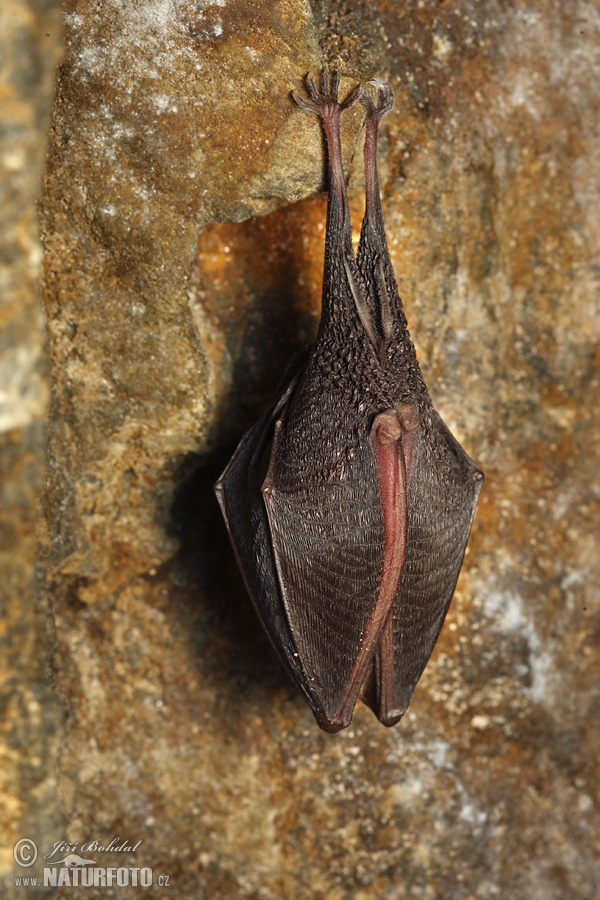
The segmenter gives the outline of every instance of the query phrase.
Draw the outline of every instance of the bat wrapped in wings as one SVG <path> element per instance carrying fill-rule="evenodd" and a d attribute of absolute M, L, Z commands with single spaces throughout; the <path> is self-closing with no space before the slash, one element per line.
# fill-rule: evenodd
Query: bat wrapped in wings
<path fill-rule="evenodd" d="M 360 693 L 384 725 L 394 725 L 401 718 L 438 637 L 456 585 L 483 476 L 434 410 L 419 368 L 395 280 L 384 231 L 377 172 L 376 152 L 379 121 L 394 103 L 390 86 L 374 80 L 376 101 L 361 86 L 339 103 L 339 74 L 322 76 L 320 87 L 306 77 L 307 99 L 294 95 L 297 104 L 320 117 L 327 141 L 329 178 L 322 312 L 317 338 L 307 360 L 287 381 L 270 409 L 245 436 L 215 487 L 241 571 L 257 612 L 284 665 L 309 704 L 321 728 L 333 732 L 348 726 Z M 340 124 L 341 112 L 359 100 L 366 107 L 364 156 L 366 208 L 356 257 L 353 252 L 350 216 L 342 163 Z"/>

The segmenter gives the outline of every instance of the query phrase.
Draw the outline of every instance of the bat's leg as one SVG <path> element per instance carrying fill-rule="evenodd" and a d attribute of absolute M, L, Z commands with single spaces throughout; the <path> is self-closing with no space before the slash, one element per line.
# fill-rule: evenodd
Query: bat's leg
<path fill-rule="evenodd" d="M 380 197 L 377 168 L 377 145 L 379 124 L 382 118 L 393 107 L 393 95 L 390 85 L 377 79 L 371 82 L 377 89 L 376 103 L 365 91 L 360 98 L 366 109 L 364 161 L 366 206 L 358 252 L 357 261 L 364 280 L 370 285 L 374 315 L 379 336 L 379 355 L 383 368 L 386 363 L 388 341 L 392 341 L 395 321 L 402 318 L 397 299 L 397 290 L 393 276 L 385 234 Z"/>
<path fill-rule="evenodd" d="M 365 218 L 375 229 L 384 233 L 384 229 L 379 188 L 377 168 L 377 144 L 379 124 L 384 115 L 392 109 L 393 103 L 393 93 L 389 84 L 378 80 L 370 81 L 377 89 L 377 100 L 376 104 L 365 92 L 361 96 L 361 100 L 366 107 L 367 115 L 365 126 L 365 136 L 364 155 L 366 206 Z"/>
<path fill-rule="evenodd" d="M 330 206 L 333 199 L 340 214 L 340 222 L 350 225 L 350 220 L 342 160 L 340 122 L 341 113 L 363 97 L 363 89 L 360 85 L 353 89 L 343 102 L 339 102 L 338 96 L 340 81 L 340 72 L 334 71 L 329 75 L 323 72 L 319 89 L 317 88 L 311 75 L 306 75 L 305 84 L 310 100 L 306 100 L 294 91 L 292 93 L 293 98 L 298 105 L 318 115 L 322 121 L 327 143 L 328 151 Z"/>
<path fill-rule="evenodd" d="M 322 122 L 328 149 L 329 192 L 328 199 L 323 290 L 323 308 L 321 326 L 326 328 L 332 308 L 345 295 L 340 290 L 340 280 L 345 276 L 361 322 L 372 345 L 378 350 L 380 342 L 370 311 L 366 293 L 357 268 L 352 245 L 352 230 L 342 158 L 340 125 L 341 113 L 363 97 L 364 91 L 360 85 L 353 89 L 341 103 L 338 99 L 340 76 L 335 70 L 330 76 L 323 72 L 319 89 L 310 75 L 306 75 L 305 84 L 310 101 L 292 91 L 292 96 L 298 105 L 318 115 Z"/>

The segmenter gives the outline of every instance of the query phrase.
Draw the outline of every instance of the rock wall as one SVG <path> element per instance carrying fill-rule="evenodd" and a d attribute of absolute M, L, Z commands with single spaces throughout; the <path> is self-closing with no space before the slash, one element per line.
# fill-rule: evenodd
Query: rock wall
<path fill-rule="evenodd" d="M 0 7 L 0 709 L 0 894 L 25 897 L 28 891 L 14 886 L 13 875 L 28 875 L 28 869 L 15 867 L 12 849 L 19 840 L 34 834 L 41 846 L 64 831 L 64 818 L 57 790 L 56 756 L 64 722 L 64 708 L 48 684 L 48 665 L 52 642 L 46 597 L 40 592 L 36 572 L 36 522 L 45 469 L 45 423 L 49 397 L 44 325 L 39 289 L 41 254 L 37 208 L 42 185 L 41 176 L 56 64 L 59 57 L 59 5 L 51 0 L 4 0 Z"/>
<path fill-rule="evenodd" d="M 47 854 L 55 843 L 99 865 L 145 867 L 169 879 L 172 898 L 545 898 L 591 898 L 598 891 L 597 646 L 598 419 L 593 414 L 598 388 L 598 106 L 599 22 L 591 2 L 567 0 L 343 3 L 167 0 L 109 3 L 68 0 L 64 5 L 64 57 L 56 82 L 42 205 L 43 281 L 51 391 L 42 534 L 44 590 L 52 607 L 54 696 L 39 688 L 48 734 L 63 734 L 41 750 L 48 772 L 56 760 L 58 791 L 28 795 L 27 806 L 43 824 L 65 815 L 61 832 L 32 824 L 28 834 Z M 391 79 L 397 104 L 382 126 L 380 166 L 388 239 L 413 337 L 434 403 L 487 476 L 464 566 L 445 628 L 404 721 L 388 731 L 361 705 L 349 730 L 323 735 L 275 659 L 249 605 L 211 488 L 243 431 L 265 407 L 290 356 L 310 342 L 318 322 L 325 207 L 323 143 L 317 122 L 292 105 L 288 92 L 325 63 L 343 67 L 345 87 L 377 75 Z M 362 214 L 360 108 L 344 118 L 344 142 L 355 224 Z M 12 434 L 20 467 L 28 457 L 24 426 L 17 422 Z M 30 676 L 37 684 L 46 659 L 43 640 Z M 118 887 L 86 888 L 87 897 L 120 896 Z M 27 641 L 44 625 L 42 614 L 27 617 Z M 39 466 L 24 478 L 31 494 L 39 486 Z"/>

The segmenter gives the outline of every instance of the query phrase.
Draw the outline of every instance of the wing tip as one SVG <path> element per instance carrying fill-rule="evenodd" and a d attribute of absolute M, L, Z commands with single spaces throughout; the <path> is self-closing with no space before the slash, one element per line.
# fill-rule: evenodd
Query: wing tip
<path fill-rule="evenodd" d="M 373 713 L 382 725 L 386 727 L 393 727 L 402 719 L 407 710 L 411 700 L 417 682 L 410 690 L 407 697 L 405 692 L 403 697 L 391 697 L 383 698 L 378 695 L 375 684 L 372 685 L 370 693 L 364 694 L 361 698 L 363 702 Z"/>
<path fill-rule="evenodd" d="M 351 723 L 347 722 L 339 723 L 317 718 L 317 723 L 323 732 L 333 734 L 337 733 L 347 727 Z"/>
<path fill-rule="evenodd" d="M 320 728 L 327 733 L 337 733 L 350 725 L 352 718 L 353 708 L 349 714 L 342 713 L 335 715 L 329 716 L 321 710 L 315 710 L 313 707 L 313 713 Z"/>
<path fill-rule="evenodd" d="M 342 712 L 338 714 L 329 716 L 322 711 L 314 708 L 312 710 L 318 725 L 324 731 L 331 734 L 336 733 L 348 727 L 351 723 L 354 709 L 349 714 Z M 390 728 L 394 726 L 403 718 L 406 711 L 407 706 L 402 709 L 397 708 L 393 710 L 376 710 L 371 707 L 369 703 L 366 703 L 372 710 L 383 726 Z"/>
<path fill-rule="evenodd" d="M 325 702 L 324 697 L 319 697 L 313 685 L 307 685 L 308 690 L 304 692 L 317 723 L 322 730 L 329 733 L 336 733 L 348 727 L 351 723 L 356 705 L 357 697 L 348 694 L 336 702 Z"/>
<path fill-rule="evenodd" d="M 388 712 L 378 714 L 378 718 L 381 723 L 386 727 L 392 727 L 396 725 L 400 721 L 404 714 L 404 711 L 401 712 L 395 711 L 392 713 L 388 711 Z"/>

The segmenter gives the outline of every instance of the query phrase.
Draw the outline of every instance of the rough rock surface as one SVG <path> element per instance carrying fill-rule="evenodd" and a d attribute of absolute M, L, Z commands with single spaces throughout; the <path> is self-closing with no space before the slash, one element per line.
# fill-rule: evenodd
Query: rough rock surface
<path fill-rule="evenodd" d="M 66 839 L 99 865 L 146 866 L 170 879 L 170 897 L 243 898 L 582 898 L 598 894 L 598 504 L 598 424 L 593 401 L 598 392 L 597 191 L 599 20 L 591 2 L 579 1 L 370 3 L 161 0 L 111 3 L 65 2 L 65 57 L 57 81 L 43 201 L 44 287 L 52 383 L 43 565 L 55 626 L 54 681 L 68 718 L 57 762 Z M 447 624 L 403 723 L 387 731 L 361 706 L 350 728 L 336 736 L 322 734 L 278 665 L 256 622 L 233 561 L 210 486 L 239 438 L 267 402 L 291 354 L 311 340 L 318 318 L 324 211 L 322 141 L 317 122 L 290 104 L 288 91 L 325 60 L 343 65 L 349 87 L 357 78 L 389 77 L 396 93 L 396 109 L 385 119 L 380 150 L 384 216 L 413 338 L 436 406 L 487 476 L 475 528 Z M 353 109 L 343 126 L 353 211 L 361 218 L 360 111 Z M 139 848 L 118 853 L 88 848 L 116 839 Z M 88 897 L 114 895 L 100 888 L 85 890 Z"/>
<path fill-rule="evenodd" d="M 50 639 L 46 603 L 39 603 L 35 571 L 37 502 L 43 484 L 45 447 L 44 423 L 48 402 L 47 368 L 44 351 L 44 326 L 38 289 L 41 258 L 36 203 L 40 195 L 45 132 L 48 124 L 58 46 L 59 21 L 57 4 L 49 0 L 3 0 L 0 10 L 0 286 L 0 710 L 0 894 L 8 897 L 13 887 L 13 848 L 17 841 L 35 831 L 40 842 L 50 840 L 64 828 L 56 782 L 55 757 L 64 715 L 60 703 L 47 684 Z M 16 869 L 17 874 L 27 874 L 27 869 Z M 26 896 L 20 888 L 15 895 Z"/>

